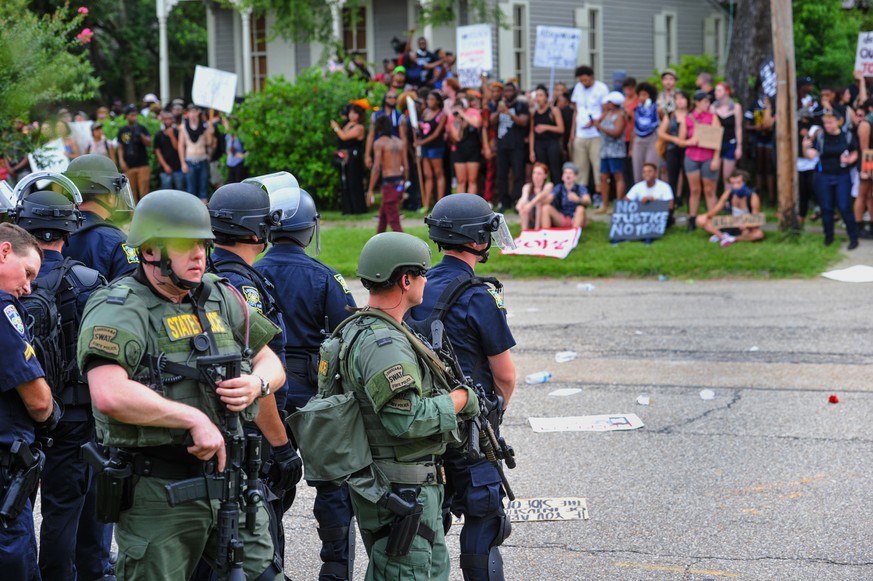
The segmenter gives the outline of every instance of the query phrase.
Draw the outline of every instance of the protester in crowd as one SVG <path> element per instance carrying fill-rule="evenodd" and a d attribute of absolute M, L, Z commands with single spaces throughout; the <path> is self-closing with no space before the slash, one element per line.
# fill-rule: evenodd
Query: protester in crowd
<path fill-rule="evenodd" d="M 458 192 L 478 194 L 478 177 L 482 156 L 482 137 L 481 133 L 482 122 L 479 93 L 473 90 L 468 90 L 463 98 L 455 103 L 454 120 L 450 128 L 450 132 L 452 140 L 452 157 Z"/>
<path fill-rule="evenodd" d="M 176 98 L 171 101 L 170 111 L 173 116 L 175 125 L 179 128 L 181 128 L 183 122 L 185 109 L 185 104 L 184 100 Z"/>
<path fill-rule="evenodd" d="M 660 120 L 657 106 L 655 102 L 657 98 L 657 89 L 650 83 L 644 82 L 637 85 L 637 93 L 640 101 L 634 111 L 633 121 L 634 125 L 634 135 L 632 149 L 632 160 L 634 172 L 634 180 L 638 182 L 641 178 L 643 163 L 647 162 L 659 165 L 661 160 L 656 147 L 658 131 Z"/>
<path fill-rule="evenodd" d="M 389 225 L 396 232 L 402 232 L 399 213 L 399 207 L 403 197 L 404 185 L 408 178 L 408 169 L 404 161 L 405 150 L 403 140 L 393 135 L 393 127 L 390 120 L 387 116 L 382 116 L 375 121 L 377 137 L 374 143 L 374 162 L 370 178 L 368 192 L 368 205 L 374 205 L 374 190 L 377 180 L 381 177 L 382 184 L 381 191 L 382 197 L 380 206 L 377 233 L 385 232 Z"/>
<path fill-rule="evenodd" d="M 810 158 L 806 157 L 803 144 L 808 136 L 814 144 L 816 140 L 816 133 L 823 129 L 817 125 L 812 126 L 801 124 L 800 133 L 799 153 L 796 163 L 796 168 L 798 172 L 798 215 L 801 226 L 803 225 L 809 212 L 810 201 L 814 207 L 817 203 L 816 185 L 815 181 L 818 174 L 819 158 L 817 151 L 814 156 Z M 818 213 L 812 216 L 813 221 L 818 218 Z"/>
<path fill-rule="evenodd" d="M 635 78 L 628 76 L 622 82 L 622 92 L 625 98 L 623 106 L 626 118 L 624 139 L 626 152 L 624 167 L 624 182 L 631 185 L 635 182 L 632 159 L 634 131 L 634 115 L 636 108 L 639 104 L 639 97 L 637 93 L 637 82 Z"/>
<path fill-rule="evenodd" d="M 657 178 L 658 165 L 650 162 L 645 162 L 642 169 L 642 180 L 631 187 L 627 193 L 626 198 L 631 201 L 646 203 L 653 201 L 668 201 L 672 211 L 673 205 L 673 192 L 669 185 L 665 182 Z"/>
<path fill-rule="evenodd" d="M 829 113 L 825 113 L 822 118 L 824 131 L 816 133 L 815 140 L 808 136 L 803 140 L 804 155 L 809 159 L 820 156 L 820 171 L 817 182 L 817 191 L 822 214 L 822 223 L 824 231 L 824 244 L 829 247 L 834 241 L 834 206 L 838 208 L 845 224 L 849 240 L 848 250 L 852 250 L 858 247 L 858 232 L 852 205 L 851 190 L 852 186 L 850 174 L 852 166 L 858 160 L 859 150 L 857 138 L 840 128 L 842 120 Z"/>
<path fill-rule="evenodd" d="M 541 162 L 548 166 L 550 175 L 558 175 L 562 166 L 561 143 L 564 133 L 564 120 L 559 108 L 549 103 L 548 90 L 544 85 L 539 85 L 534 92 L 534 106 L 531 116 L 529 142 L 530 156 L 530 163 Z"/>
<path fill-rule="evenodd" d="M 161 113 L 162 130 L 156 134 L 153 140 L 155 153 L 158 161 L 161 189 L 168 189 L 185 190 L 185 176 L 182 171 L 181 162 L 178 151 L 179 130 L 175 127 L 173 115 L 168 110 Z"/>
<path fill-rule="evenodd" d="M 684 168 L 689 184 L 689 207 L 688 228 L 689 232 L 694 230 L 696 226 L 695 219 L 697 215 L 700 203 L 701 189 L 704 195 L 708 209 L 714 208 L 716 201 L 716 185 L 720 163 L 719 149 L 712 149 L 698 146 L 698 140 L 694 138 L 695 128 L 699 125 L 718 125 L 718 119 L 710 110 L 711 99 L 708 93 L 699 89 L 694 96 L 694 109 L 691 114 L 687 115 L 685 124 L 681 125 L 679 131 L 679 139 L 686 146 L 684 164 Z"/>
<path fill-rule="evenodd" d="M 201 109 L 194 104 L 190 104 L 186 111 L 185 118 L 179 131 L 178 150 L 182 171 L 186 178 L 186 190 L 204 201 L 208 200 L 209 172 L 209 149 L 213 147 L 215 135 L 212 120 L 204 122 Z"/>
<path fill-rule="evenodd" d="M 115 160 L 115 146 L 105 135 L 103 129 L 103 122 L 97 121 L 91 125 L 91 137 L 85 147 L 85 154 L 96 154 L 105 156 Z"/>
<path fill-rule="evenodd" d="M 562 169 L 562 181 L 553 187 L 550 203 L 541 205 L 538 215 L 538 228 L 582 228 L 587 227 L 586 207 L 591 204 L 591 198 L 585 186 L 578 183 L 579 169 L 571 162 L 566 162 Z"/>
<path fill-rule="evenodd" d="M 680 90 L 675 92 L 674 99 L 674 110 L 663 117 L 658 134 L 660 140 L 666 141 L 666 152 L 665 159 L 667 170 L 667 182 L 674 194 L 674 200 L 677 207 L 682 206 L 682 193 L 689 190 L 686 175 L 683 168 L 685 153 L 684 142 L 679 138 L 680 128 L 686 124 L 686 118 L 688 114 L 689 96 L 685 91 Z M 680 184 L 680 175 L 683 179 Z"/>
<path fill-rule="evenodd" d="M 594 79 L 594 71 L 590 66 L 582 65 L 575 70 L 578 81 L 574 87 L 571 100 L 576 106 L 571 139 L 568 144 L 573 162 L 579 170 L 577 177 L 580 184 L 587 185 L 589 180 L 589 171 L 593 172 L 594 182 L 599 184 L 600 146 L 600 133 L 591 121 L 602 116 L 602 101 L 610 91 L 603 82 Z"/>
<path fill-rule="evenodd" d="M 135 105 L 128 105 L 122 110 L 128 124 L 119 129 L 117 137 L 120 151 L 119 160 L 119 166 L 128 179 L 136 202 L 149 193 L 150 169 L 147 148 L 151 146 L 151 138 L 147 128 L 137 122 L 137 111 Z"/>
<path fill-rule="evenodd" d="M 675 70 L 671 68 L 666 68 L 661 75 L 661 82 L 662 88 L 658 95 L 656 102 L 661 115 L 667 115 L 673 112 L 676 106 L 675 101 L 676 90 L 675 87 L 677 82 L 678 76 Z"/>
<path fill-rule="evenodd" d="M 713 77 L 711 73 L 704 71 L 698 74 L 695 83 L 697 90 L 707 93 L 709 96 L 710 103 L 715 102 L 715 94 L 713 84 Z"/>
<path fill-rule="evenodd" d="M 492 124 L 497 126 L 497 163 L 496 167 L 498 190 L 500 198 L 497 210 L 500 214 L 513 206 L 520 197 L 525 175 L 525 154 L 527 150 L 524 141 L 527 134 L 530 117 L 528 105 L 518 97 L 518 89 L 514 83 L 508 81 L 503 90 L 503 98 L 497 105 L 496 114 L 492 119 Z M 512 188 L 509 187 L 510 169 L 512 173 Z"/>
<path fill-rule="evenodd" d="M 81 154 L 78 144 L 72 134 L 70 126 L 68 122 L 62 120 L 58 120 L 55 125 L 55 134 L 58 139 L 62 140 L 63 144 L 63 152 L 65 157 L 69 160 L 73 160 Z"/>
<path fill-rule="evenodd" d="M 95 117 L 95 121 L 99 122 L 103 122 L 109 119 L 111 119 L 110 110 L 107 106 L 101 106 L 96 109 Z"/>
<path fill-rule="evenodd" d="M 601 137 L 600 184 L 599 183 L 602 205 L 594 213 L 605 213 L 609 212 L 610 178 L 614 181 L 616 193 L 616 199 L 622 199 L 625 193 L 624 166 L 626 154 L 625 133 L 626 122 L 623 107 L 625 97 L 617 91 L 612 91 L 604 98 L 603 107 L 604 111 L 602 116 L 598 119 L 593 121 L 595 127 L 599 130 Z"/>
<path fill-rule="evenodd" d="M 367 168 L 372 168 L 373 164 L 373 153 L 372 149 L 375 138 L 375 124 L 378 119 L 383 116 L 387 116 L 391 121 L 392 129 L 391 134 L 396 137 L 400 138 L 406 146 L 406 134 L 403 114 L 399 109 L 398 97 L 401 93 L 395 89 L 389 89 L 385 94 L 382 101 L 382 106 L 371 115 L 366 144 L 364 158 L 364 162 Z"/>
<path fill-rule="evenodd" d="M 774 147 L 775 147 L 773 126 L 775 122 L 770 98 L 762 94 L 757 99 L 754 105 L 744 114 L 745 122 L 744 130 L 750 135 L 750 144 L 754 147 L 755 173 L 756 190 L 761 196 L 766 191 L 766 197 L 772 205 L 775 201 L 776 190 L 775 185 Z M 757 87 L 760 91 L 760 80 Z"/>
<path fill-rule="evenodd" d="M 226 152 L 227 178 L 226 183 L 236 183 L 241 182 L 249 177 L 249 173 L 245 163 L 245 159 L 248 153 L 238 134 L 239 126 L 239 119 L 231 116 L 227 116 L 224 121 L 225 125 L 225 146 Z"/>
<path fill-rule="evenodd" d="M 858 164 L 859 174 L 858 194 L 854 205 L 855 217 L 859 231 L 859 238 L 873 238 L 873 172 L 863 165 L 864 160 L 860 159 Z M 873 99 L 868 99 L 855 110 L 855 132 L 859 145 L 859 150 L 862 154 L 873 146 L 873 140 L 871 140 L 871 116 L 873 116 Z M 868 211 L 871 221 L 866 229 L 864 226 L 864 213 Z"/>
<path fill-rule="evenodd" d="M 363 147 L 365 135 L 365 130 L 362 123 L 364 112 L 361 106 L 356 104 L 349 104 L 345 110 L 346 122 L 342 128 L 335 120 L 331 120 L 330 124 L 338 139 L 338 151 L 335 155 L 341 159 L 340 166 L 342 174 L 342 187 L 341 208 L 343 214 L 361 214 L 367 211 L 364 188 L 364 174 Z"/>
<path fill-rule="evenodd" d="M 485 142 L 483 149 L 485 160 L 486 170 L 485 174 L 484 195 L 485 200 L 493 204 L 497 196 L 495 195 L 497 187 L 496 168 L 497 134 L 497 124 L 494 120 L 497 115 L 497 107 L 503 96 L 503 84 L 498 81 L 487 84 L 487 76 L 482 75 L 482 81 L 483 95 L 487 95 L 487 100 L 483 105 L 482 111 L 485 130 L 483 138 Z"/>
<path fill-rule="evenodd" d="M 424 177 L 422 201 L 423 208 L 429 209 L 435 191 L 437 199 L 442 199 L 445 188 L 445 174 L 443 168 L 443 158 L 445 150 L 445 129 L 447 121 L 447 116 L 443 109 L 443 96 L 439 91 L 433 90 L 428 93 L 426 99 L 426 107 L 419 122 L 419 132 L 415 139 L 415 146 L 420 147 Z"/>
<path fill-rule="evenodd" d="M 750 214 L 759 214 L 761 206 L 759 196 L 747 186 L 748 174 L 742 170 L 734 170 L 729 177 L 729 186 L 718 200 L 714 207 L 709 208 L 706 213 L 697 217 L 697 226 L 711 234 L 709 241 L 713 243 L 720 243 L 721 247 L 727 247 L 739 241 L 761 241 L 764 237 L 764 231 L 758 226 L 742 225 L 736 228 L 716 229 L 711 220 L 723 210 L 727 209 L 731 215 L 737 217 Z"/>
<path fill-rule="evenodd" d="M 143 98 L 143 107 L 140 111 L 140 115 L 147 118 L 150 117 L 154 117 L 153 112 L 153 106 L 156 105 L 159 112 L 160 110 L 160 102 L 157 96 L 153 93 L 147 93 Z"/>
<path fill-rule="evenodd" d="M 544 204 L 550 203 L 552 196 L 553 185 L 548 179 L 548 167 L 543 163 L 537 162 L 532 165 L 531 181 L 523 186 L 521 196 L 515 208 L 520 218 L 521 230 L 525 231 L 537 226 L 539 218 L 537 211 Z"/>
<path fill-rule="evenodd" d="M 724 82 L 716 84 L 715 91 L 716 102 L 712 104 L 712 110 L 718 117 L 723 130 L 721 153 L 724 187 L 727 188 L 729 178 L 732 174 L 737 162 L 742 156 L 742 145 L 743 141 L 742 126 L 743 113 L 740 104 L 732 99 L 732 92 L 730 86 Z"/>
<path fill-rule="evenodd" d="M 562 162 L 569 160 L 569 154 L 568 147 L 573 129 L 573 122 L 574 108 L 570 98 L 570 92 L 558 92 L 555 96 L 556 105 L 560 111 L 562 119 L 564 123 L 564 131 L 561 140 L 561 146 Z"/>

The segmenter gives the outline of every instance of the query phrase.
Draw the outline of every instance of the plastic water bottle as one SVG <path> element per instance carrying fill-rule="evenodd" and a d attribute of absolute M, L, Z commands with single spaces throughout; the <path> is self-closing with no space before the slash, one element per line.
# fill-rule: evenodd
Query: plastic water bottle
<path fill-rule="evenodd" d="M 555 354 L 555 361 L 559 363 L 569 362 L 573 360 L 577 357 L 577 353 L 574 351 L 561 351 Z"/>
<path fill-rule="evenodd" d="M 551 372 L 546 371 L 542 371 L 527 375 L 525 381 L 526 384 L 539 384 L 548 382 L 553 376 Z"/>
<path fill-rule="evenodd" d="M 579 290 L 585 292 L 589 292 L 589 293 L 594 291 L 595 287 L 593 284 L 587 283 L 581 283 L 577 284 L 577 290 Z"/>

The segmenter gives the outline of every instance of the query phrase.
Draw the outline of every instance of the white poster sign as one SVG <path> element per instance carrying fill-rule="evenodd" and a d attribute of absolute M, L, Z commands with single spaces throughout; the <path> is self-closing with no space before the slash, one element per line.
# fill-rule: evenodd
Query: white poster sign
<path fill-rule="evenodd" d="M 492 40 L 490 25 L 485 24 L 458 27 L 456 35 L 457 41 L 457 66 L 459 77 L 459 81 L 462 87 L 477 87 L 481 84 L 480 75 L 484 72 L 489 72 L 493 70 Z"/>
<path fill-rule="evenodd" d="M 873 267 L 865 265 L 855 265 L 844 269 L 834 270 L 823 273 L 822 276 L 829 279 L 841 282 L 849 282 L 856 283 L 873 282 Z"/>
<path fill-rule="evenodd" d="M 60 173 L 66 171 L 69 164 L 69 160 L 64 153 L 64 142 L 59 138 L 45 144 L 43 147 L 33 153 L 28 155 L 30 166 L 32 172 L 47 171 Z M 41 180 L 37 182 L 37 187 L 41 189 L 47 187 L 51 183 L 47 180 Z"/>
<path fill-rule="evenodd" d="M 196 65 L 192 89 L 192 102 L 201 107 L 209 108 L 228 113 L 232 111 L 236 94 L 237 74 L 198 65 Z"/>
<path fill-rule="evenodd" d="M 517 248 L 513 250 L 503 249 L 501 254 L 508 255 L 524 255 L 549 257 L 563 259 L 577 246 L 581 233 L 581 229 L 575 228 L 567 229 L 545 229 L 524 231 L 515 241 Z"/>
<path fill-rule="evenodd" d="M 640 418 L 634 414 L 605 414 L 601 415 L 566 417 L 540 418 L 530 417 L 529 421 L 534 432 L 584 431 L 602 432 L 631 430 L 640 428 L 644 426 Z"/>
<path fill-rule="evenodd" d="M 873 32 L 860 32 L 858 39 L 855 66 L 855 70 L 860 70 L 865 77 L 873 77 Z"/>
<path fill-rule="evenodd" d="M 578 49 L 581 39 L 581 29 L 573 28 L 546 26 L 537 26 L 536 42 L 534 56 L 534 65 L 540 67 L 563 69 L 572 69 L 576 67 Z"/>
<path fill-rule="evenodd" d="M 79 148 L 81 154 L 86 154 L 86 149 L 92 138 L 91 128 L 94 122 L 90 121 L 83 121 L 81 122 L 74 122 L 70 123 L 71 133 Z"/>

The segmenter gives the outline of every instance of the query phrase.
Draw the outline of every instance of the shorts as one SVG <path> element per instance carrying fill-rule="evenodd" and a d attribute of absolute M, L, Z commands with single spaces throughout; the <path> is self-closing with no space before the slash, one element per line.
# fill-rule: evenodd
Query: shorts
<path fill-rule="evenodd" d="M 481 144 L 477 141 L 463 142 L 458 144 L 451 155 L 452 159 L 452 163 L 460 164 L 467 163 L 480 163 L 482 159 L 481 152 Z"/>
<path fill-rule="evenodd" d="M 610 174 L 623 173 L 625 160 L 624 158 L 602 158 L 600 162 L 600 174 Z"/>
<path fill-rule="evenodd" d="M 717 180 L 718 176 L 718 171 L 712 171 L 710 166 L 712 161 L 711 159 L 703 161 L 695 161 L 686 156 L 684 160 L 684 169 L 687 176 L 694 173 L 700 172 L 703 179 L 712 180 Z"/>
<path fill-rule="evenodd" d="M 727 143 L 723 143 L 721 151 L 721 159 L 728 161 L 734 161 L 736 158 L 735 154 L 737 145 L 736 139 L 732 139 Z"/>
<path fill-rule="evenodd" d="M 573 216 L 569 216 L 565 215 L 562 214 L 562 222 L 561 227 L 564 228 L 573 228 Z"/>
<path fill-rule="evenodd" d="M 423 159 L 441 159 L 444 157 L 445 147 L 443 146 L 439 146 L 433 148 L 421 147 L 421 155 Z"/>

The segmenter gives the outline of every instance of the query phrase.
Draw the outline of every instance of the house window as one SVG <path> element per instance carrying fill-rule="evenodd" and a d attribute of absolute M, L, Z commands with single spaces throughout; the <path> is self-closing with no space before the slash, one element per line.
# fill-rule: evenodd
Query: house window
<path fill-rule="evenodd" d="M 525 4 L 512 4 L 513 69 L 518 79 L 518 83 L 520 87 L 525 87 L 528 79 L 527 69 L 528 57 L 528 23 L 527 12 L 528 6 Z"/>
<path fill-rule="evenodd" d="M 367 36 L 366 7 L 360 6 L 353 9 L 347 7 L 342 9 L 342 20 L 343 28 L 342 32 L 343 46 L 347 54 L 352 55 L 367 55 Z"/>
<path fill-rule="evenodd" d="M 576 64 L 591 66 L 594 71 L 595 78 L 601 78 L 603 71 L 603 25 L 602 6 L 598 4 L 586 3 L 582 7 L 575 10 L 576 25 L 581 31 L 581 37 L 580 48 Z"/>
<path fill-rule="evenodd" d="M 654 17 L 654 64 L 655 68 L 661 71 L 672 64 L 676 64 L 679 60 L 678 41 L 678 18 L 676 13 L 671 11 L 663 11 Z"/>
<path fill-rule="evenodd" d="M 726 31 L 725 20 L 722 15 L 714 15 L 705 19 L 704 24 L 704 52 L 714 57 L 721 68 L 726 64 Z"/>
<path fill-rule="evenodd" d="M 266 18 L 263 14 L 253 18 L 251 27 L 252 67 L 252 87 L 255 92 L 261 91 L 265 88 L 265 84 L 267 75 L 267 41 Z"/>

